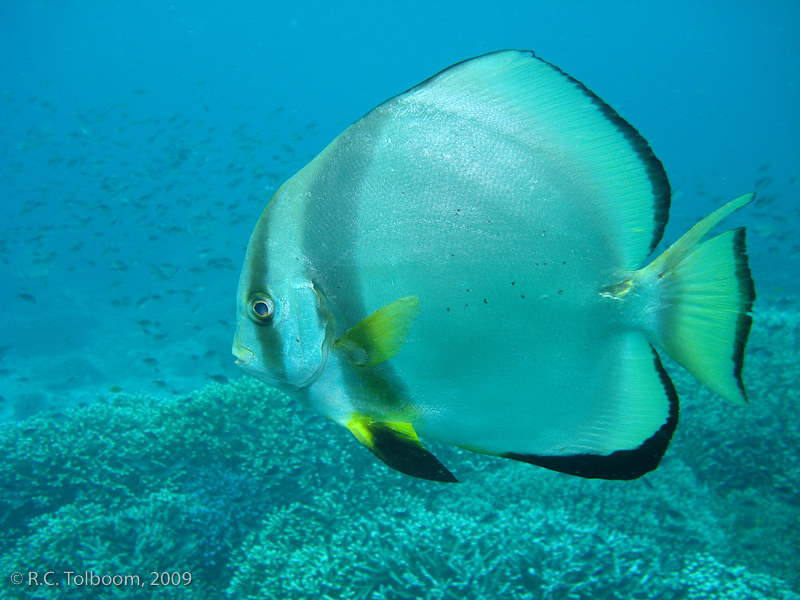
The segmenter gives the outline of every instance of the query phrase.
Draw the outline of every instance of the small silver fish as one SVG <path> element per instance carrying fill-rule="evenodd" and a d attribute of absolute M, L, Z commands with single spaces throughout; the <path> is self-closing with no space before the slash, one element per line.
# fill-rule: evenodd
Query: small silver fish
<path fill-rule="evenodd" d="M 461 62 L 375 108 L 351 126 L 272 196 L 251 236 L 237 291 L 237 328 L 232 349 L 240 368 L 343 426 L 380 459 L 405 474 L 436 481 L 457 481 L 451 472 L 423 447 L 418 435 L 481 453 L 510 458 L 587 478 L 634 479 L 656 468 L 678 423 L 678 397 L 654 347 L 662 349 L 713 391 L 738 404 L 748 402 L 741 376 L 755 293 L 745 250 L 745 229 L 739 228 L 703 241 L 713 226 L 755 197 L 743 195 L 705 218 L 656 259 L 642 267 L 661 239 L 668 217 L 671 190 L 663 167 L 641 135 L 585 86 L 531 52 L 501 51 Z"/>

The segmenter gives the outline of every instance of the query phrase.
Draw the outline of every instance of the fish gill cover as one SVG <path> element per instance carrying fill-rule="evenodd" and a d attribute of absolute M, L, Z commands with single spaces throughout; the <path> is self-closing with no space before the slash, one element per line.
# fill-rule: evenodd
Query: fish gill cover
<path fill-rule="evenodd" d="M 180 598 L 797 598 L 800 501 L 798 282 L 800 267 L 798 180 L 800 9 L 792 3 L 740 3 L 733 9 L 704 3 L 560 5 L 533 2 L 339 3 L 77 2 L 3 3 L 0 7 L 0 433 L 0 596 L 14 598 L 152 597 L 152 587 L 65 585 L 64 571 L 105 575 L 192 574 L 191 585 L 159 588 L 162 596 Z M 724 201 L 753 188 L 760 198 L 734 225 L 748 225 L 748 251 L 760 291 L 744 372 L 752 402 L 747 410 L 725 405 L 667 361 L 682 400 L 681 426 L 660 470 L 631 483 L 585 481 L 434 446 L 435 452 L 470 482 L 450 487 L 410 480 L 383 467 L 339 430 L 252 381 L 241 380 L 229 354 L 233 325 L 232 292 L 253 224 L 273 191 L 347 125 L 389 96 L 460 59 L 507 47 L 531 48 L 582 81 L 638 128 L 665 164 L 675 194 L 663 247 Z M 14 584 L 12 574 L 58 572 L 59 589 Z"/>

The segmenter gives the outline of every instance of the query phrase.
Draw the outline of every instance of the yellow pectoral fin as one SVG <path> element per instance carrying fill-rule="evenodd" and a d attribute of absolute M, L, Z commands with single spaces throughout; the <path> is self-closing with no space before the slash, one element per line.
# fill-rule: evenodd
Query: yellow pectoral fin
<path fill-rule="evenodd" d="M 351 363 L 358 366 L 372 366 L 389 359 L 396 355 L 405 343 L 413 320 L 419 312 L 419 296 L 408 296 L 399 299 L 381 308 L 362 320 L 345 333 L 343 337 L 334 344 L 335 348 L 345 353 Z"/>
<path fill-rule="evenodd" d="M 377 422 L 356 413 L 346 425 L 356 438 L 377 457 L 390 467 L 405 474 L 428 480 L 442 482 L 458 482 L 455 476 L 431 453 L 425 449 L 410 423 L 395 423 Z"/>

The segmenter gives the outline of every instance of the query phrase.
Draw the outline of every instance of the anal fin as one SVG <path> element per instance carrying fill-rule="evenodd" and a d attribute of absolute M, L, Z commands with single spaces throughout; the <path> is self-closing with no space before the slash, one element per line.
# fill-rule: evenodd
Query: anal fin
<path fill-rule="evenodd" d="M 579 424 L 569 435 L 578 450 L 560 454 L 546 455 L 511 452 L 498 455 L 568 474 L 591 479 L 624 480 L 636 479 L 657 468 L 667 449 L 678 422 L 679 414 L 678 395 L 654 348 L 640 333 L 634 331 L 626 333 L 622 344 L 616 345 L 615 361 L 616 369 L 607 393 L 597 405 L 597 410 Z"/>
<path fill-rule="evenodd" d="M 356 438 L 377 457 L 391 468 L 411 476 L 432 481 L 445 482 L 458 482 L 454 475 L 431 453 L 424 447 L 410 423 L 399 423 L 377 422 L 361 415 L 355 415 L 346 425 Z"/>

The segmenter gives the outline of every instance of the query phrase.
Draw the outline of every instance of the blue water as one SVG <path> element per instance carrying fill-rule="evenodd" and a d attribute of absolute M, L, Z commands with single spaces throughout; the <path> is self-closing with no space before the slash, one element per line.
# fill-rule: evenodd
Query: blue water
<path fill-rule="evenodd" d="M 56 597 L 47 586 L 11 585 L 9 573 L 94 568 L 97 573 L 140 571 L 152 554 L 153 568 L 196 572 L 189 597 L 517 598 L 781 597 L 800 588 L 800 466 L 798 302 L 800 287 L 800 5 L 793 2 L 395 2 L 119 2 L 38 0 L 0 3 L 0 422 L 4 449 L 0 596 Z M 585 84 L 639 130 L 664 164 L 674 189 L 667 243 L 725 201 L 755 189 L 760 199 L 724 223 L 747 226 L 749 257 L 759 296 L 745 373 L 754 407 L 730 408 L 671 367 L 683 402 L 682 423 L 662 468 L 644 480 L 623 485 L 581 481 L 529 467 L 454 452 L 448 455 L 468 481 L 455 491 L 390 473 L 343 433 L 274 397 L 259 421 L 248 414 L 260 409 L 230 357 L 236 282 L 250 232 L 271 194 L 349 124 L 377 104 L 460 60 L 502 48 L 531 49 Z M 213 403 L 236 389 L 242 400 L 218 401 L 225 411 L 244 411 L 237 426 L 209 425 L 215 441 L 197 441 L 191 401 Z M 68 587 L 77 598 L 101 593 L 97 587 Z M 107 536 L 87 519 L 100 510 Z M 261 463 L 232 449 L 265 452 Z M 171 428 L 159 415 L 171 414 L 184 430 Z M 121 586 L 130 597 L 152 593 Z M 445 554 L 450 562 L 426 563 Z"/>

